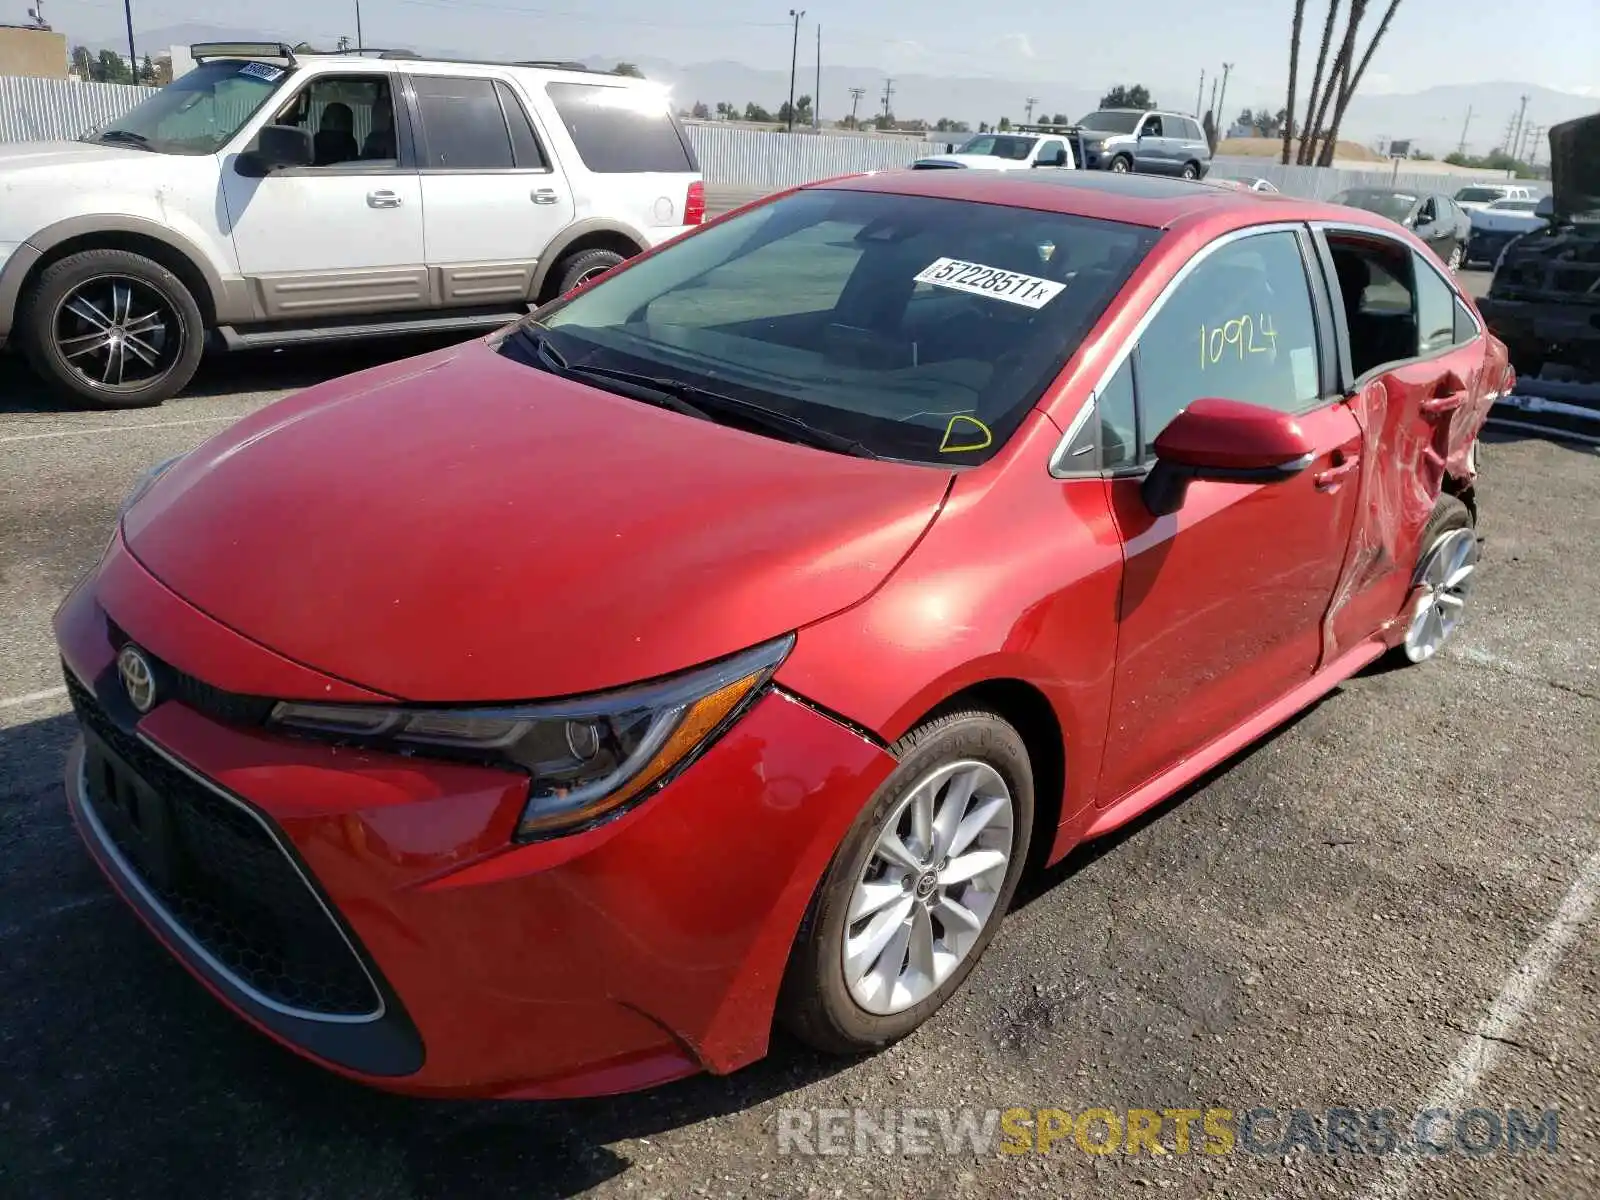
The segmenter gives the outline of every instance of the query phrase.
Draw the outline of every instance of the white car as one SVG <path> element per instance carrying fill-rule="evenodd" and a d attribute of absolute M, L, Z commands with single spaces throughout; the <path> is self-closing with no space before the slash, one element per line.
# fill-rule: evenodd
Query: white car
<path fill-rule="evenodd" d="M 704 190 L 696 158 L 660 86 L 565 64 L 495 64 L 426 60 L 401 52 L 346 56 L 298 54 L 281 45 L 206 44 L 192 48 L 198 66 L 124 115 L 75 142 L 0 145 L 0 343 L 15 341 L 40 375 L 64 393 L 107 407 L 155 404 L 177 393 L 192 377 L 204 347 L 275 347 L 311 341 L 496 327 L 703 220 Z"/>
<path fill-rule="evenodd" d="M 1241 176 L 1228 176 L 1221 181 L 1235 184 L 1246 190 L 1271 194 L 1276 194 L 1280 190 L 1268 179 L 1259 177 Z"/>
<path fill-rule="evenodd" d="M 1046 134 L 996 132 L 975 135 L 952 154 L 930 156 L 912 163 L 913 169 L 969 168 L 1004 171 L 1046 169 L 1077 169 L 1071 142 L 1067 137 Z"/>
<path fill-rule="evenodd" d="M 1515 238 L 1542 228 L 1548 224 L 1548 218 L 1539 212 L 1540 202 L 1534 199 L 1508 199 L 1498 201 L 1470 213 L 1471 231 L 1463 256 L 1463 263 L 1485 262 L 1495 264 L 1504 248 Z"/>
<path fill-rule="evenodd" d="M 1521 200 L 1536 201 L 1538 197 L 1536 192 L 1529 187 L 1517 185 L 1486 184 L 1463 187 L 1452 198 L 1458 207 L 1471 212 L 1483 209 L 1501 200 Z"/>

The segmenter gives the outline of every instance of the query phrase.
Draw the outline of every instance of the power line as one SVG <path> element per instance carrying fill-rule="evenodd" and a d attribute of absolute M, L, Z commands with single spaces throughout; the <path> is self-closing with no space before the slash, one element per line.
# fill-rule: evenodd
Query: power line
<path fill-rule="evenodd" d="M 1037 97 L 1030 96 L 1025 98 L 1025 120 L 1031 124 L 1035 105 L 1039 102 Z"/>

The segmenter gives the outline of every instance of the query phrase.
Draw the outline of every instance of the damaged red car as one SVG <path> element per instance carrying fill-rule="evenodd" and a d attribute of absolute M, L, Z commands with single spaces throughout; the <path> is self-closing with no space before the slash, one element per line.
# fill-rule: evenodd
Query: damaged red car
<path fill-rule="evenodd" d="M 912 1032 L 961 986 L 992 939 L 1022 874 L 1146 810 L 1381 656 L 1427 660 L 1457 631 L 1473 580 L 1475 442 L 1490 402 L 1511 382 L 1505 349 L 1424 244 L 1379 216 L 1193 182 L 1089 173 L 902 172 L 816 184 L 734 213 L 602 277 L 492 337 L 324 384 L 258 412 L 141 482 L 101 560 L 58 610 L 56 632 L 82 735 L 67 764 L 67 800 L 90 854 L 162 944 L 239 1016 L 303 1055 L 366 1083 L 421 1094 L 545 1098 L 614 1092 L 740 1067 L 765 1054 L 776 1021 L 829 1052 L 869 1051 Z"/>

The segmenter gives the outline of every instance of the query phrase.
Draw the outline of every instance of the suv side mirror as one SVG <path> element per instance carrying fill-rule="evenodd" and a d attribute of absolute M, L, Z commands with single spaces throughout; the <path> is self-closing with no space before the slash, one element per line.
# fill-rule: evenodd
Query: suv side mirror
<path fill-rule="evenodd" d="M 298 167 L 308 167 L 314 164 L 313 144 L 311 134 L 300 128 L 270 124 L 261 130 L 256 140 L 255 148 L 238 154 L 234 167 L 241 176 L 261 178 L 283 169 Z"/>
<path fill-rule="evenodd" d="M 1316 450 L 1294 416 L 1256 405 L 1220 398 L 1205 398 L 1196 400 L 1176 416 L 1157 438 L 1154 447 L 1156 462 L 1142 485 L 1142 498 L 1153 515 L 1165 517 L 1181 507 L 1191 480 L 1264 484 L 1285 481 L 1305 470 L 1314 459 Z"/>
<path fill-rule="evenodd" d="M 1538 199 L 1534 211 L 1535 216 L 1547 219 L 1554 217 L 1555 205 L 1553 194 L 1545 194 Z"/>

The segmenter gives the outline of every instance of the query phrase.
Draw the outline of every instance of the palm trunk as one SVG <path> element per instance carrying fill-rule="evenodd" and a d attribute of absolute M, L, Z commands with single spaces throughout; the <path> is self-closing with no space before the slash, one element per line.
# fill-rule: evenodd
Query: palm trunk
<path fill-rule="evenodd" d="M 1293 115 L 1296 98 L 1297 72 L 1305 6 L 1305 0 L 1295 0 L 1295 4 L 1292 26 L 1286 113 L 1288 114 L 1283 131 L 1282 164 L 1289 165 L 1293 126 Z"/>
<path fill-rule="evenodd" d="M 1364 16 L 1368 0 L 1351 0 L 1351 8 L 1343 40 L 1337 53 L 1327 83 L 1319 100 L 1314 130 L 1310 131 L 1311 150 L 1306 153 L 1305 162 L 1319 164 L 1328 147 L 1333 144 L 1326 134 L 1326 121 L 1332 109 L 1331 103 L 1335 97 L 1344 95 L 1354 54 L 1359 24 Z"/>
<path fill-rule="evenodd" d="M 1317 106 L 1322 93 L 1324 74 L 1341 0 L 1329 0 L 1329 6 L 1311 88 L 1307 103 L 1307 115 L 1301 131 L 1301 143 L 1296 162 L 1309 165 L 1311 159 L 1309 146 L 1313 144 L 1319 127 L 1316 115 Z"/>
<path fill-rule="evenodd" d="M 1401 0 L 1391 0 L 1379 25 L 1353 74 L 1349 78 L 1347 85 L 1341 91 L 1340 99 L 1333 116 L 1329 140 L 1320 165 L 1331 166 L 1333 161 L 1333 147 L 1346 110 L 1379 43 L 1386 33 Z"/>

